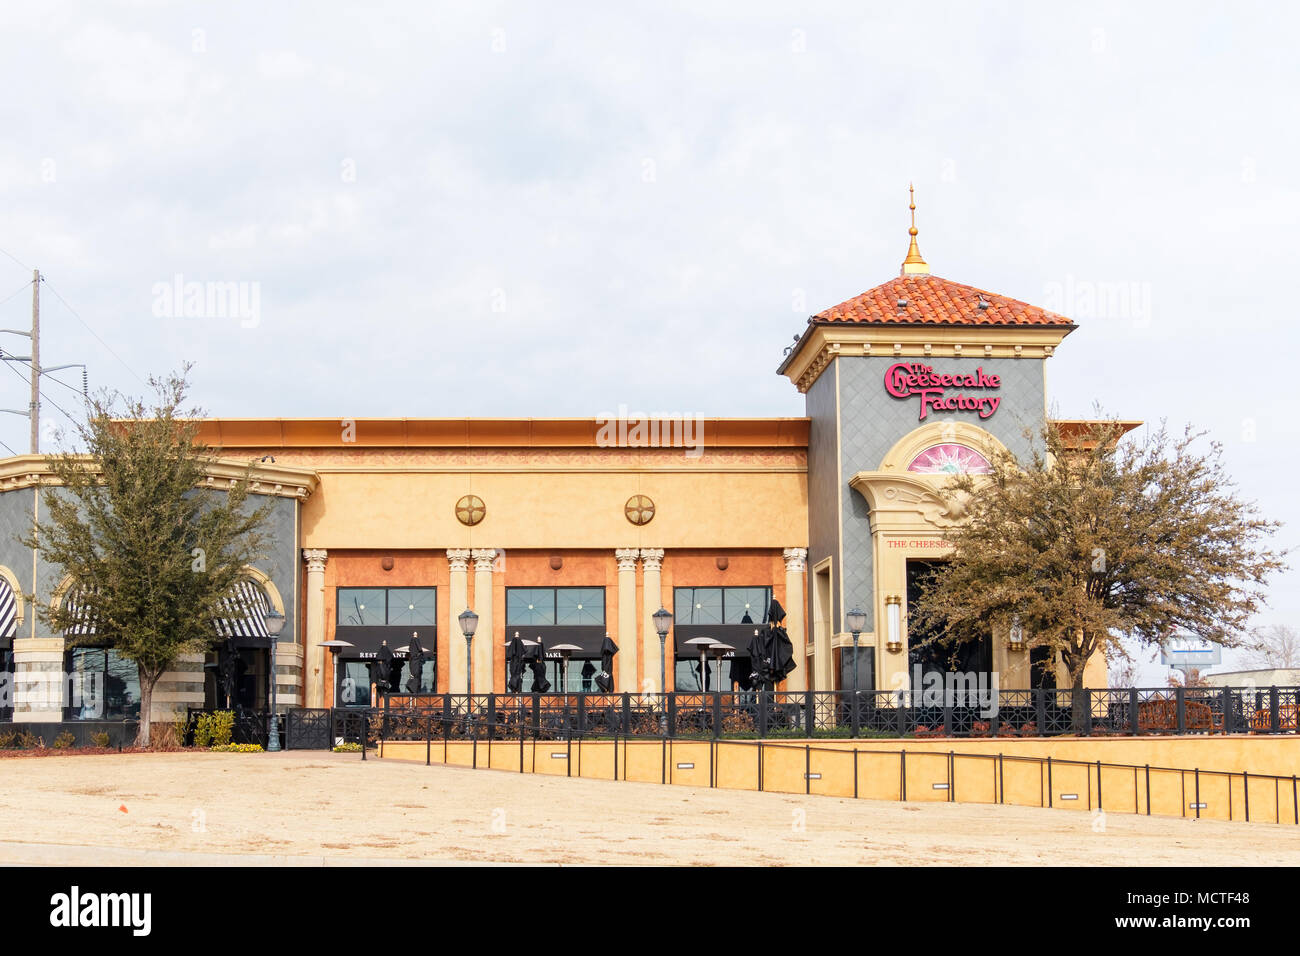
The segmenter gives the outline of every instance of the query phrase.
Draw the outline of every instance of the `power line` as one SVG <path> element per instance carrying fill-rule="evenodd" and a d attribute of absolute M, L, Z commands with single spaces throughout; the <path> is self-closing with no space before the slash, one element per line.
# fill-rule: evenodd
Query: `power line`
<path fill-rule="evenodd" d="M 56 378 L 52 374 L 46 373 L 42 373 L 48 380 L 60 385 L 75 393 L 79 397 L 86 398 L 87 396 L 83 390 L 68 384 Z"/>
<path fill-rule="evenodd" d="M 16 296 L 28 290 L 32 284 L 30 280 L 22 286 L 4 299 L 0 301 L 0 305 L 5 304 Z"/>
<path fill-rule="evenodd" d="M 77 425 L 77 421 L 72 415 L 51 399 L 43 392 L 38 391 L 39 396 L 66 417 L 71 424 Z M 22 374 L 12 367 L 8 361 L 2 363 L 23 381 L 27 381 Z M 30 361 L 28 365 L 30 368 Z"/>
<path fill-rule="evenodd" d="M 64 306 L 108 352 L 142 384 L 147 384 L 134 369 L 125 362 L 98 334 L 61 295 L 58 291 L 50 285 L 47 279 L 43 276 L 46 286 Z"/>
<path fill-rule="evenodd" d="M 14 262 L 22 267 L 24 270 L 31 271 L 32 268 L 23 263 L 4 249 L 0 248 L 0 253 L 7 257 Z"/>

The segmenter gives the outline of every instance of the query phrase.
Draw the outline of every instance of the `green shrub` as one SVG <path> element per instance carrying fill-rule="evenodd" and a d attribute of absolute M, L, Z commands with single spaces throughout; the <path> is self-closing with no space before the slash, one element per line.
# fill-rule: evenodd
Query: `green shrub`
<path fill-rule="evenodd" d="M 0 749 L 11 749 L 17 746 L 18 733 L 11 731 L 0 732 Z"/>
<path fill-rule="evenodd" d="M 212 737 L 211 714 L 200 714 L 195 721 L 193 740 L 193 746 L 200 748 L 208 747 L 211 743 Z"/>
<path fill-rule="evenodd" d="M 194 738 L 194 747 L 225 746 L 230 744 L 233 731 L 235 716 L 232 711 L 219 711 L 199 715 L 195 723 Z"/>
<path fill-rule="evenodd" d="M 233 711 L 218 711 L 211 714 L 211 736 L 212 744 L 216 746 L 226 746 L 231 744 L 235 718 Z"/>
<path fill-rule="evenodd" d="M 19 732 L 17 735 L 17 747 L 21 749 L 44 749 L 45 745 L 42 737 L 38 735 L 27 732 Z"/>
<path fill-rule="evenodd" d="M 72 732 L 66 731 L 59 734 L 54 738 L 53 745 L 54 749 L 67 749 L 73 746 L 76 740 L 75 736 Z"/>
<path fill-rule="evenodd" d="M 97 732 L 91 735 L 91 739 L 92 743 L 95 747 L 104 748 L 110 747 L 111 743 L 110 735 L 106 732 Z"/>
<path fill-rule="evenodd" d="M 333 747 L 333 751 L 343 753 L 359 752 L 362 750 L 360 743 L 354 742 L 347 742 Z"/>
<path fill-rule="evenodd" d="M 248 753 L 262 753 L 264 748 L 261 745 L 248 743 L 244 744 L 234 744 L 228 743 L 226 744 L 214 745 L 209 749 L 213 752 Z"/>

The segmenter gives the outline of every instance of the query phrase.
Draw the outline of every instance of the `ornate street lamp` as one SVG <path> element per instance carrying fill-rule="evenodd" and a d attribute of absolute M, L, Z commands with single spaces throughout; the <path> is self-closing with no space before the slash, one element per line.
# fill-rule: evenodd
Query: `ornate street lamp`
<path fill-rule="evenodd" d="M 279 752 L 281 748 L 278 732 L 276 670 L 278 636 L 285 624 L 285 616 L 272 607 L 263 617 L 265 626 L 270 639 L 270 708 L 268 742 L 267 751 L 272 752 Z"/>
<path fill-rule="evenodd" d="M 661 647 L 660 662 L 660 693 L 664 708 L 661 718 L 661 727 L 666 733 L 667 723 L 666 698 L 666 638 L 672 625 L 672 614 L 662 606 L 652 614 L 652 619 L 659 638 Z"/>
<path fill-rule="evenodd" d="M 856 698 L 859 688 L 859 642 L 860 634 L 864 630 L 866 622 L 866 613 L 856 605 L 846 616 L 847 629 L 852 633 L 854 645 L 854 693 Z"/>
<path fill-rule="evenodd" d="M 666 667 L 665 660 L 666 639 L 672 624 L 672 614 L 661 606 L 652 616 L 653 622 L 661 644 L 661 654 L 660 658 L 661 668 L 660 694 L 666 694 Z"/>
<path fill-rule="evenodd" d="M 459 624 L 466 641 L 466 691 L 467 697 L 472 697 L 472 640 L 476 630 L 479 618 L 477 614 L 470 609 L 466 609 L 458 617 Z M 470 707 L 469 700 L 466 708 Z"/>

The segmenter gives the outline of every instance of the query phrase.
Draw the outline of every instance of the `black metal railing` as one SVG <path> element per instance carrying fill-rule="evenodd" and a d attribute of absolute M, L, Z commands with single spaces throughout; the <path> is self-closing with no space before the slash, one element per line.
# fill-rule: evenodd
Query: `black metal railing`
<path fill-rule="evenodd" d="M 341 710 L 337 713 L 369 714 L 374 739 L 560 739 L 584 737 L 756 738 L 883 737 L 1021 737 L 1192 734 L 1297 734 L 1300 687 L 1262 688 L 1164 688 L 999 690 L 983 697 L 913 691 L 699 692 L 640 695 L 587 693 L 458 695 L 454 694 L 390 695 L 377 708 Z"/>
<path fill-rule="evenodd" d="M 325 749 L 343 742 L 376 745 L 382 740 L 554 740 L 590 738 L 775 739 L 785 738 L 1138 736 L 1190 734 L 1299 734 L 1300 686 L 1260 688 L 1159 688 L 998 690 L 995 697 L 972 700 L 913 691 L 699 692 L 642 695 L 587 693 L 553 694 L 446 694 L 390 695 L 376 708 L 292 709 L 278 716 L 281 746 L 287 749 Z M 231 741 L 267 746 L 268 725 L 266 712 L 237 713 Z M 209 710 L 187 710 L 185 744 L 192 745 L 196 718 Z"/>
<path fill-rule="evenodd" d="M 269 728 L 268 713 L 264 711 L 244 711 L 235 714 L 230 743 L 239 744 L 255 744 L 266 748 L 269 738 Z M 200 715 L 217 712 L 211 709 L 187 708 L 184 735 L 184 746 L 193 746 L 195 728 Z M 287 725 L 285 713 L 278 713 L 277 718 L 279 735 L 282 747 L 284 743 Z"/>

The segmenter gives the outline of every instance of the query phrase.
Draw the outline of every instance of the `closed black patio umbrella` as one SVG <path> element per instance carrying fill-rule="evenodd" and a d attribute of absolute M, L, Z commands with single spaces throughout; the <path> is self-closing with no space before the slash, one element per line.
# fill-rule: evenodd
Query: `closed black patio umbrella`
<path fill-rule="evenodd" d="M 514 637 L 506 644 L 507 689 L 509 693 L 517 694 L 522 692 L 523 676 L 526 646 L 516 631 Z"/>
<path fill-rule="evenodd" d="M 750 664 L 748 681 L 749 687 L 744 689 L 767 690 L 770 679 L 770 670 L 765 629 L 756 632 L 749 641 L 746 651 Z"/>
<path fill-rule="evenodd" d="M 533 691 L 539 693 L 545 693 L 549 691 L 552 685 L 546 676 L 545 652 L 542 640 L 539 636 L 536 643 L 526 646 L 524 659 L 528 664 L 533 676 Z"/>
<path fill-rule="evenodd" d="M 227 638 L 218 651 L 217 674 L 219 704 L 222 709 L 234 709 L 234 705 L 241 661 L 238 651 L 235 647 L 233 638 Z"/>
<path fill-rule="evenodd" d="M 765 639 L 770 679 L 773 684 L 778 683 L 796 669 L 793 653 L 793 647 L 787 631 L 783 625 L 786 615 L 781 605 L 774 598 L 770 605 L 768 617 L 769 625 Z"/>
<path fill-rule="evenodd" d="M 751 660 L 751 681 L 758 690 L 772 690 L 775 684 L 782 680 L 795 669 L 792 643 L 785 628 L 779 623 L 785 620 L 786 615 L 783 608 L 777 600 L 773 599 L 768 610 L 768 626 L 760 631 L 751 639 L 748 649 Z"/>
<path fill-rule="evenodd" d="M 612 668 L 613 658 L 619 649 L 607 633 L 603 640 L 601 650 L 601 669 L 594 679 L 598 689 L 605 693 L 613 692 Z"/>
<path fill-rule="evenodd" d="M 386 694 L 391 688 L 391 671 L 393 659 L 393 653 L 384 639 L 375 660 L 370 666 L 370 676 L 379 694 Z"/>
<path fill-rule="evenodd" d="M 422 677 L 423 665 L 426 658 L 418 637 L 418 632 L 414 632 L 408 647 L 408 666 L 410 675 L 406 683 L 406 688 L 409 693 L 414 694 L 420 693 L 422 689 Z"/>

